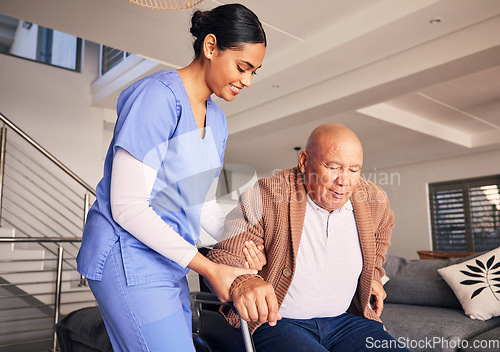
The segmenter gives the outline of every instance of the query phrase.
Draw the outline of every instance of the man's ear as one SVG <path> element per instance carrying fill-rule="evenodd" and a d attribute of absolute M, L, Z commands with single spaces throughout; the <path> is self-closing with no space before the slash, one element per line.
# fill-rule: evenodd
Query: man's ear
<path fill-rule="evenodd" d="M 204 40 L 203 45 L 203 52 L 205 57 L 210 60 L 216 53 L 217 49 L 217 40 L 214 34 L 207 34 Z"/>
<path fill-rule="evenodd" d="M 300 172 L 304 174 L 306 172 L 306 168 L 308 159 L 308 155 L 306 151 L 302 150 L 299 155 L 298 166 Z"/>

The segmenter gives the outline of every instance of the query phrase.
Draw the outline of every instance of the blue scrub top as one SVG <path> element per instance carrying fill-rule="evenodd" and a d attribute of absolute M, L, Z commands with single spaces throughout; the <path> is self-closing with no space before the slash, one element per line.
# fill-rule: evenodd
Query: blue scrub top
<path fill-rule="evenodd" d="M 131 285 L 162 280 L 177 281 L 186 275 L 189 269 L 181 266 L 151 249 L 122 228 L 113 219 L 110 206 L 110 186 L 113 157 L 118 147 L 123 148 L 137 159 L 158 171 L 157 177 L 151 194 L 150 205 L 157 214 L 181 236 L 194 246 L 200 236 L 200 213 L 206 195 L 214 179 L 221 171 L 228 130 L 225 116 L 218 106 L 209 98 L 207 104 L 205 137 L 202 139 L 192 112 L 190 102 L 181 79 L 175 70 L 157 72 L 134 83 L 122 92 L 117 103 L 118 116 L 113 137 L 105 160 L 103 177 L 96 189 L 97 199 L 89 211 L 82 238 L 82 243 L 77 259 L 79 273 L 92 280 L 101 280 L 103 267 L 111 248 L 117 240 L 120 244 L 127 284 Z"/>

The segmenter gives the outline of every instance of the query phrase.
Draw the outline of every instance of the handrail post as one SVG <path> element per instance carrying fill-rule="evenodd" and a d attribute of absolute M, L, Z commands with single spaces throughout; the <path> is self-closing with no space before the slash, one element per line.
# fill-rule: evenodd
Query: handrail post
<path fill-rule="evenodd" d="M 86 192 L 84 196 L 84 206 L 83 211 L 84 209 L 83 222 L 83 227 L 84 229 L 87 219 L 88 212 L 90 208 L 90 193 L 88 192 Z M 80 274 L 80 282 L 78 286 L 80 287 L 84 287 L 87 286 L 87 282 L 86 277 Z"/>
<path fill-rule="evenodd" d="M 90 208 L 90 193 L 88 192 L 86 192 L 84 196 L 84 203 L 83 212 L 84 210 L 83 219 L 83 226 L 84 228 L 87 220 L 87 218 L 88 212 Z"/>
<path fill-rule="evenodd" d="M 0 149 L 0 226 L 1 224 L 2 215 L 3 203 L 3 192 L 4 178 L 5 164 L 7 133 L 7 128 L 4 123 L 4 125 L 1 130 Z"/>
<path fill-rule="evenodd" d="M 59 244 L 57 262 L 57 270 L 56 287 L 55 292 L 54 315 L 54 321 L 53 344 L 53 352 L 57 352 L 57 337 L 56 326 L 59 321 L 60 311 L 61 297 L 62 277 L 63 261 L 64 249 L 61 242 Z"/>

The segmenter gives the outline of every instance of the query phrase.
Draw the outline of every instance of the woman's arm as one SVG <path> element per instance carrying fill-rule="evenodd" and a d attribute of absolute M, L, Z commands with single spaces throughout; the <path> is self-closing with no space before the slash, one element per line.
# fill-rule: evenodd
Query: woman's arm
<path fill-rule="evenodd" d="M 118 148 L 113 161 L 111 184 L 111 207 L 114 220 L 123 228 L 152 249 L 182 266 L 186 266 L 204 276 L 210 281 L 218 296 L 221 300 L 226 301 L 230 300 L 229 291 L 230 286 L 236 277 L 246 274 L 256 274 L 256 270 L 238 268 L 217 264 L 212 262 L 199 253 L 195 247 L 185 240 L 167 224 L 160 217 L 150 206 L 149 199 L 156 177 L 156 171 L 136 159 L 122 148 Z"/>
<path fill-rule="evenodd" d="M 157 171 L 138 160 L 122 148 L 117 148 L 113 161 L 111 181 L 111 193 L 110 198 L 112 214 L 115 221 L 123 228 L 142 242 L 157 252 L 174 261 L 185 268 L 196 254 L 198 249 L 184 239 L 167 224 L 163 220 L 150 206 L 149 199 L 156 177 Z"/>

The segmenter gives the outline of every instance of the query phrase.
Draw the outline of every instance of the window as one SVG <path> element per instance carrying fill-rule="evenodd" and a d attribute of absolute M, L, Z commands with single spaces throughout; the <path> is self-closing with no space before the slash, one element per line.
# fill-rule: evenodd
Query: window
<path fill-rule="evenodd" d="M 43 63 L 76 71 L 80 71 L 82 47 L 82 40 L 74 36 L 51 29 L 3 15 L 0 15 L 0 48 L 0 53 L 7 54 Z"/>
<path fill-rule="evenodd" d="M 433 250 L 452 252 L 479 252 L 491 250 L 500 246 L 500 175 L 488 177 L 429 184 L 429 190 L 431 211 Z"/>
<path fill-rule="evenodd" d="M 101 67 L 100 68 L 100 75 L 103 75 L 128 57 L 130 53 L 116 49 L 101 44 L 101 50 L 100 54 L 101 58 L 100 63 Z"/>

